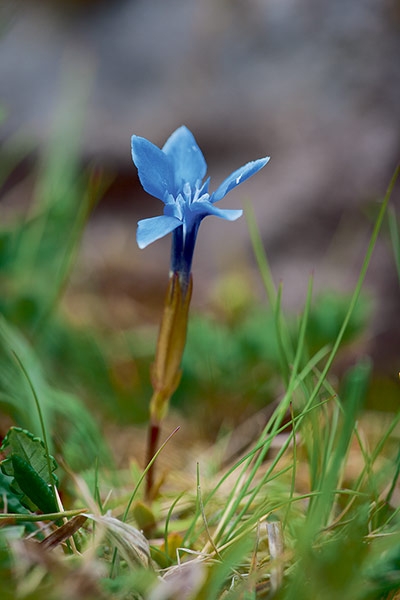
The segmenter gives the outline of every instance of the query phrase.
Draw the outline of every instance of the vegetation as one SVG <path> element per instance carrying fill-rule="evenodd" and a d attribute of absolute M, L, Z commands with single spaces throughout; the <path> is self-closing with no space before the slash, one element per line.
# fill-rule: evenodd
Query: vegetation
<path fill-rule="evenodd" d="M 378 600 L 400 598 L 400 537 L 398 479 L 400 471 L 399 431 L 400 412 L 371 412 L 371 382 L 374 378 L 373 364 L 365 357 L 338 371 L 336 361 L 360 336 L 368 325 L 369 305 L 361 290 L 374 247 L 384 221 L 394 250 L 393 268 L 400 268 L 399 215 L 388 205 L 399 172 L 397 168 L 377 215 L 355 289 L 349 299 L 330 292 L 314 301 L 312 278 L 302 313 L 298 318 L 281 310 L 282 289 L 275 288 L 250 204 L 245 210 L 255 254 L 268 299 L 264 305 L 232 286 L 238 302 L 229 310 L 191 317 L 181 384 L 173 398 L 174 413 L 163 425 L 164 441 L 153 460 L 158 467 L 150 497 L 145 494 L 146 465 L 143 435 L 151 392 L 148 371 L 154 355 L 155 329 L 124 331 L 123 342 L 118 332 L 72 323 L 63 307 L 64 297 L 86 222 L 106 183 L 92 170 L 80 171 L 72 132 L 61 146 L 56 139 L 39 169 L 33 202 L 25 215 L 2 220 L 0 234 L 0 396 L 2 447 L 0 482 L 0 587 L 2 599 L 137 599 L 248 600 L 257 598 Z M 18 148 L 3 148 L 1 183 L 24 156 Z M 375 386 L 373 391 L 383 405 L 385 392 Z M 136 376 L 121 376 L 122 367 Z"/>

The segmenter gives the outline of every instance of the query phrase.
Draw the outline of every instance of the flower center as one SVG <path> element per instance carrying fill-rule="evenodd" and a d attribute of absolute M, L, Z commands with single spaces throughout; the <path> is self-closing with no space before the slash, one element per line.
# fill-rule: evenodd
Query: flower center
<path fill-rule="evenodd" d="M 194 193 L 192 193 L 191 186 L 189 182 L 185 182 L 182 189 L 183 194 L 185 201 L 188 205 L 198 201 L 206 201 L 210 197 L 208 193 L 203 193 L 204 186 L 199 179 L 195 184 L 194 189 Z"/>

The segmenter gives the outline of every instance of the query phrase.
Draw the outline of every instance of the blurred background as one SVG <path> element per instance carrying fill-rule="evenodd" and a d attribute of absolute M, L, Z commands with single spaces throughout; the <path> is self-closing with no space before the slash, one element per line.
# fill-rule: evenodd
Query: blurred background
<path fill-rule="evenodd" d="M 397 162 L 400 148 L 400 2 L 396 0 L 179 0 L 2 0 L 0 11 L 0 93 L 2 154 L 11 166 L 4 175 L 1 208 L 3 224 L 26 210 L 35 194 L 34 173 L 44 154 L 70 153 L 77 158 L 81 171 L 88 168 L 103 180 L 83 236 L 72 284 L 67 290 L 66 307 L 70 320 L 123 329 L 158 321 L 168 272 L 170 239 L 163 239 L 141 252 L 135 242 L 136 219 L 162 214 L 162 203 L 143 193 L 130 157 L 130 135 L 138 134 L 161 146 L 175 128 L 185 123 L 193 132 L 208 162 L 212 190 L 235 168 L 260 156 L 271 155 L 268 167 L 224 198 L 220 207 L 240 208 L 244 199 L 251 200 L 276 283 L 283 282 L 283 306 L 296 313 L 304 302 L 309 275 L 314 274 L 316 291 L 351 292 L 359 273 L 374 219 Z M 193 309 L 239 304 L 251 296 L 265 300 L 252 253 L 245 218 L 233 223 L 208 218 L 201 227 L 193 266 L 195 281 Z M 366 289 L 373 306 L 371 323 L 362 343 L 381 370 L 397 373 L 400 353 L 399 285 L 388 230 L 384 228 L 367 277 Z M 57 182 L 68 185 L 64 170 L 59 169 Z M 393 197 L 393 206 L 399 206 L 398 188 Z"/>

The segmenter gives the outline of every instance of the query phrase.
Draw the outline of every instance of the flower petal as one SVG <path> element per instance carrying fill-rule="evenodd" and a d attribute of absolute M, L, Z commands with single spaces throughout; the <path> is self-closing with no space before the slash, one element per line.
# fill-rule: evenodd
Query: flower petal
<path fill-rule="evenodd" d="M 243 214 L 243 210 L 229 209 L 220 209 L 215 207 L 212 203 L 208 201 L 204 202 L 199 201 L 190 205 L 190 211 L 201 216 L 200 218 L 203 218 L 209 215 L 213 215 L 222 218 L 226 220 L 233 221 L 239 218 Z"/>
<path fill-rule="evenodd" d="M 175 195 L 182 190 L 183 183 L 188 182 L 193 190 L 197 181 L 202 181 L 206 173 L 207 167 L 204 157 L 193 135 L 186 126 L 181 126 L 169 137 L 162 149 L 165 154 L 170 158 L 175 176 Z"/>
<path fill-rule="evenodd" d="M 138 136 L 133 135 L 131 140 L 132 158 L 137 168 L 140 181 L 145 191 L 157 198 L 164 201 L 164 198 L 167 192 L 171 192 L 174 186 L 174 176 L 167 156 L 156 146 L 146 139 Z"/>
<path fill-rule="evenodd" d="M 220 200 L 231 190 L 257 172 L 267 164 L 271 157 L 265 157 L 248 163 L 235 171 L 228 177 L 223 182 L 211 196 L 211 202 L 215 202 Z"/>
<path fill-rule="evenodd" d="M 178 218 L 163 215 L 154 217 L 141 220 L 138 222 L 137 235 L 136 235 L 139 248 L 143 249 L 144 248 L 153 242 L 163 237 L 183 224 Z"/>

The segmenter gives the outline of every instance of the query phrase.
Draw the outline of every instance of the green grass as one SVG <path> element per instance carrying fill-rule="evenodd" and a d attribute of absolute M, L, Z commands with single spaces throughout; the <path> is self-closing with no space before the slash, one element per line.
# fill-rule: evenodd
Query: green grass
<path fill-rule="evenodd" d="M 0 589 L 2 599 L 142 599 L 243 600 L 259 598 L 388 600 L 400 597 L 400 536 L 398 490 L 400 468 L 399 431 L 400 412 L 372 414 L 364 408 L 374 375 L 374 365 L 364 357 L 340 376 L 334 364 L 347 344 L 355 342 L 368 325 L 370 307 L 361 291 L 375 245 L 386 218 L 388 236 L 393 249 L 393 268 L 399 272 L 399 216 L 389 202 L 398 174 L 397 168 L 380 207 L 352 295 L 343 297 L 331 290 L 314 299 L 312 277 L 300 316 L 285 313 L 282 308 L 282 287 L 275 287 L 250 203 L 245 207 L 250 236 L 267 297 L 266 305 L 250 297 L 239 299 L 234 312 L 194 315 L 190 325 L 181 385 L 174 398 L 175 417 L 164 427 L 164 442 L 154 460 L 159 469 L 160 487 L 151 500 L 145 500 L 144 483 L 149 465 L 143 465 L 143 430 L 150 390 L 148 373 L 155 341 L 155 329 L 119 332 L 71 324 L 62 309 L 64 294 L 78 256 L 79 244 L 92 208 L 104 187 L 92 171 L 82 173 L 77 162 L 72 132 L 61 152 L 56 139 L 43 160 L 29 211 L 2 224 L 0 234 L 1 295 L 0 302 L 0 424 L 4 435 L 11 424 L 30 432 L 12 429 L 13 447 L 5 443 L 0 485 Z M 58 463 L 56 497 L 60 511 L 40 515 L 40 490 L 54 480 L 54 455 Z M 3 182 L 24 152 L 5 148 L 1 174 Z M 120 461 L 115 449 L 130 431 L 129 461 Z M 136 373 L 128 385 L 113 375 L 123 363 Z M 255 418 L 263 424 L 253 428 Z"/>

